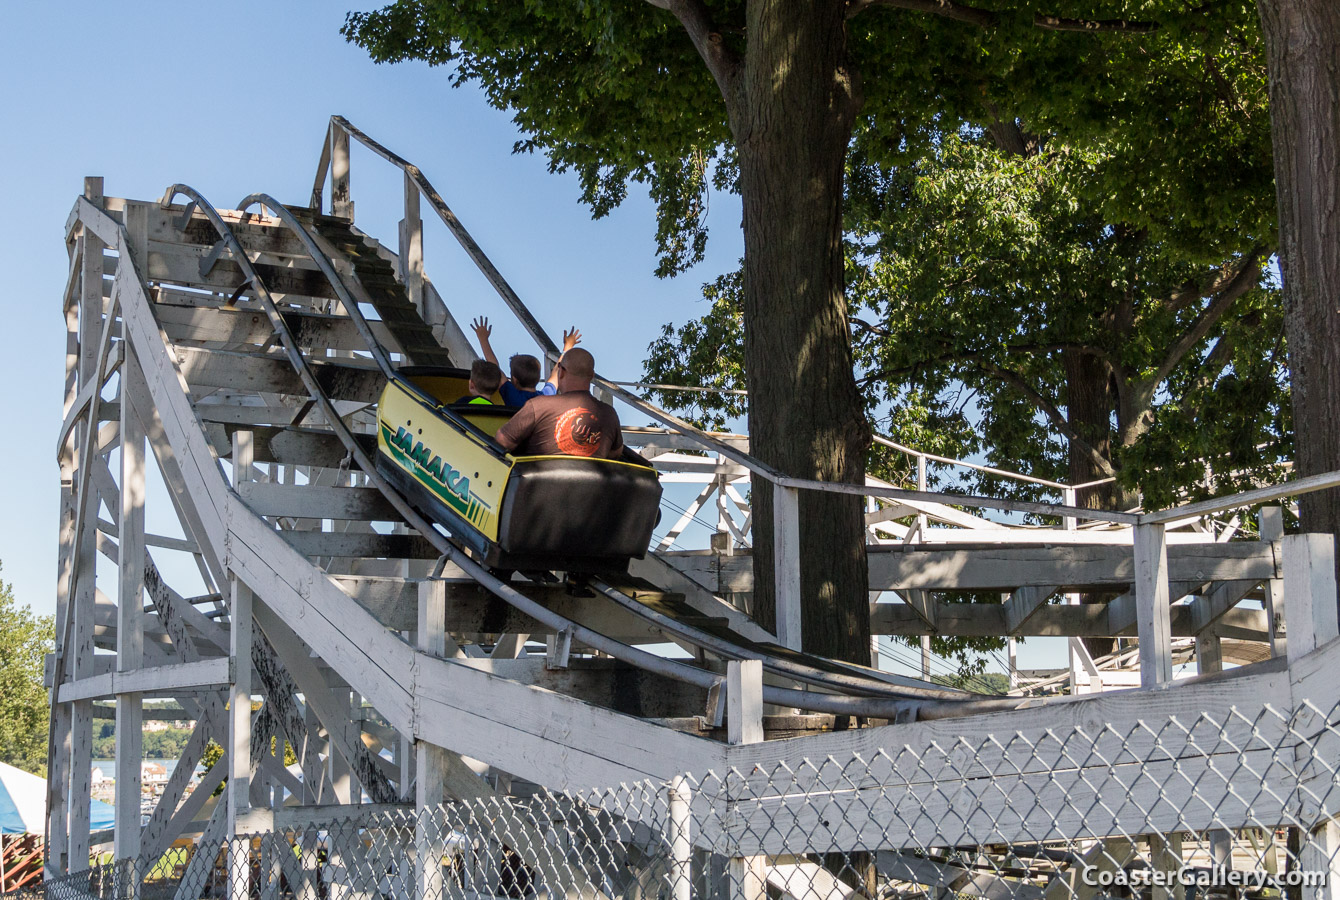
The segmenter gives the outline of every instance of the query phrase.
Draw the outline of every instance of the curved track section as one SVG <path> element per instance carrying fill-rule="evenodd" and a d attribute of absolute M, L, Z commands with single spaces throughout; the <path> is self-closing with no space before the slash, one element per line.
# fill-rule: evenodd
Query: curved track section
<path fill-rule="evenodd" d="M 727 662 L 758 659 L 766 674 L 761 699 L 784 709 L 905 721 L 1017 705 L 800 654 L 768 642 L 719 601 L 705 610 L 647 582 L 594 581 L 587 595 L 573 596 L 549 579 L 501 581 L 383 480 L 373 462 L 372 405 L 399 366 L 453 361 L 419 307 L 409 302 L 385 251 L 345 221 L 253 194 L 236 210 L 217 210 L 197 191 L 178 183 L 157 203 L 122 202 L 111 212 L 81 200 L 71 224 L 116 251 L 116 275 L 88 383 L 101 386 L 111 371 L 142 371 L 143 384 L 124 408 L 142 422 L 187 536 L 166 545 L 195 554 L 210 593 L 187 600 L 167 587 L 150 558 L 143 570 L 154 631 L 143 655 L 159 695 L 174 696 L 198 721 L 198 744 L 224 737 L 226 687 L 267 700 L 252 736 L 282 735 L 297 749 L 321 732 L 357 787 L 352 796 L 334 775 L 303 769 L 301 789 L 323 803 L 363 794 L 380 803 L 407 796 L 414 775 L 405 755 L 414 743 L 445 748 L 447 780 L 459 795 L 485 790 L 466 768 L 468 759 L 549 788 L 590 787 L 720 768 L 727 745 L 706 736 L 724 715 Z M 87 610 L 63 617 L 53 697 L 97 696 L 81 647 L 122 649 L 110 632 L 99 641 Z M 73 396 L 61 436 L 73 459 L 93 459 L 106 435 L 78 423 L 101 418 L 97 390 Z M 145 830 L 149 843 L 165 839 L 188 808 L 173 805 Z M 248 771 L 240 746 L 208 778 L 241 777 Z M 88 557 L 75 554 L 67 577 L 71 597 L 88 581 Z M 547 659 L 515 658 L 531 634 L 550 636 Z M 693 651 L 693 659 L 673 659 L 640 647 L 669 639 Z M 115 486 L 84 465 L 75 492 Z M 250 656 L 257 681 L 246 685 L 234 661 Z M 252 741 L 250 771 L 266 771 L 259 741 Z M 90 531 L 92 511 L 78 507 L 74 532 Z M 209 828 L 222 828 L 222 804 L 215 805 Z M 379 752 L 400 743 L 399 762 Z"/>

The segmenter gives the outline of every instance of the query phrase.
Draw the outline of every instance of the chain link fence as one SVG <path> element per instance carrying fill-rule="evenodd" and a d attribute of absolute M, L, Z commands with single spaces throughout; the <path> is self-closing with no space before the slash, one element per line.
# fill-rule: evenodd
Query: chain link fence
<path fill-rule="evenodd" d="M 1119 730 L 1106 725 L 1052 729 L 1034 738 L 963 734 L 929 749 L 887 748 L 848 757 L 778 763 L 603 791 L 456 802 L 421 812 L 382 809 L 308 829 L 284 829 L 208 843 L 194 852 L 177 850 L 132 874 L 131 866 L 101 867 L 46 884 L 51 900 L 218 897 L 313 900 L 477 900 L 572 897 L 641 900 L 952 900 L 1086 900 L 1333 899 L 1340 841 L 1340 706 L 1324 711 L 1308 705 L 1288 713 L 1270 708 L 1217 721 L 1206 715 Z"/>

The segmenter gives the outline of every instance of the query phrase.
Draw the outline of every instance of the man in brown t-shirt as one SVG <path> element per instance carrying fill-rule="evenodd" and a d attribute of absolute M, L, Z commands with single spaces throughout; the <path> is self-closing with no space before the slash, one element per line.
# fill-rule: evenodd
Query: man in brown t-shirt
<path fill-rule="evenodd" d="M 565 353 L 558 365 L 557 395 L 532 397 L 497 433 L 495 437 L 504 450 L 517 456 L 562 455 L 615 459 L 622 455 L 623 445 L 619 420 L 613 407 L 591 396 L 589 390 L 594 371 L 594 360 L 589 352 L 581 348 L 574 348 Z"/>

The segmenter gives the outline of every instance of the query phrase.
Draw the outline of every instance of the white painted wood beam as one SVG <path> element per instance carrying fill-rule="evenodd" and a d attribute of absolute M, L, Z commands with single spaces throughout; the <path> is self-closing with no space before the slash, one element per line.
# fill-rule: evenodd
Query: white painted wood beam
<path fill-rule="evenodd" d="M 1161 525 L 1136 525 L 1134 540 L 1135 587 L 1142 686 L 1148 688 L 1170 683 L 1172 679 L 1170 605 L 1167 549 L 1164 540 L 1165 528 Z"/>
<path fill-rule="evenodd" d="M 122 680 L 141 669 L 144 655 L 143 612 L 144 571 L 147 558 L 145 546 L 145 436 L 128 398 L 146 389 L 142 372 L 132 348 L 121 371 L 122 436 L 118 526 L 120 535 L 118 569 L 117 674 Z M 139 693 L 116 693 L 116 812 L 114 836 L 114 858 L 118 862 L 117 879 L 128 878 L 129 882 L 119 888 L 118 897 L 138 894 L 140 877 L 141 829 L 140 820 L 141 764 L 143 756 L 143 703 Z"/>
<path fill-rule="evenodd" d="M 778 643 L 790 649 L 799 650 L 803 647 L 801 580 L 799 489 L 773 485 L 773 550 L 775 615 Z"/>
<path fill-rule="evenodd" d="M 226 834 L 233 836 L 238 835 L 237 820 L 250 806 L 252 726 L 251 692 L 254 594 L 242 579 L 235 574 L 231 578 L 231 636 L 230 659 L 232 674 L 229 707 L 229 724 L 227 750 L 229 760 L 228 781 L 226 792 L 227 809 Z"/>

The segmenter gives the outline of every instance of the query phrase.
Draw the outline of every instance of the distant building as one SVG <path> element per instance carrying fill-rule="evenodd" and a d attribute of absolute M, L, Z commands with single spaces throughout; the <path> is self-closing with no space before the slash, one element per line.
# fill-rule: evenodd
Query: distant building
<path fill-rule="evenodd" d="M 150 761 L 144 761 L 141 766 L 141 781 L 144 788 L 149 789 L 160 788 L 166 784 L 168 777 L 166 768 L 161 764 Z"/>

